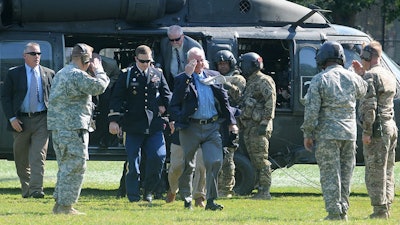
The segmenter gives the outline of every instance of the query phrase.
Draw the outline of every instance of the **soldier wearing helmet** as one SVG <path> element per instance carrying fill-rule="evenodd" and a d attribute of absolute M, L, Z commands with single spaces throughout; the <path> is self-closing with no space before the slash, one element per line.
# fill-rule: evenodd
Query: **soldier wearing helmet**
<path fill-rule="evenodd" d="M 235 72 L 240 73 L 237 71 L 236 64 L 237 62 L 232 52 L 228 50 L 221 50 L 217 52 L 214 58 L 214 62 L 215 66 L 222 75 L 227 76 L 229 75 L 230 77 Z"/>
<path fill-rule="evenodd" d="M 263 60 L 257 53 L 249 52 L 241 56 L 239 60 L 241 70 L 243 75 L 246 79 L 247 84 L 240 103 L 242 112 L 239 118 L 239 127 L 242 133 L 245 146 L 248 152 L 252 164 L 257 170 L 259 174 L 259 182 L 258 193 L 252 197 L 258 199 L 271 199 L 270 191 L 271 181 L 271 164 L 268 160 L 269 139 L 271 136 L 273 128 L 273 120 L 275 115 L 276 99 L 276 91 L 274 79 L 260 71 L 263 67 Z"/>
<path fill-rule="evenodd" d="M 236 110 L 235 116 L 238 116 L 239 112 L 237 104 L 243 93 L 244 89 L 246 85 L 246 81 L 244 77 L 240 73 L 236 65 L 237 62 L 232 52 L 228 50 L 221 50 L 216 53 L 213 62 L 218 71 L 226 78 L 226 82 L 224 84 L 224 88 L 228 90 L 229 101 L 232 108 Z M 219 175 L 218 184 L 219 196 L 231 198 L 234 193 L 233 188 L 235 185 L 235 166 L 233 158 L 234 157 L 234 153 L 237 149 L 238 138 L 237 134 L 231 133 L 225 128 L 228 126 L 221 126 L 221 133 L 223 138 L 224 154 L 224 160 Z"/>
<path fill-rule="evenodd" d="M 361 54 L 361 63 L 355 60 L 352 64 L 356 72 L 361 75 L 368 84 L 368 92 L 360 102 L 359 109 L 359 117 L 362 122 L 362 130 L 363 150 L 365 166 L 365 181 L 368 192 L 373 208 L 373 212 L 369 218 L 376 218 L 387 219 L 390 215 L 391 205 L 394 199 L 394 172 L 395 150 L 397 143 L 397 127 L 394 118 L 394 107 L 393 100 L 396 93 L 396 83 L 394 75 L 380 64 L 382 52 L 382 46 L 378 41 L 373 41 L 365 46 Z"/>
<path fill-rule="evenodd" d="M 316 57 L 316 61 L 318 66 L 324 69 L 329 65 L 333 63 L 340 64 L 338 65 L 344 66 L 345 58 L 345 56 L 343 48 L 341 44 L 337 42 L 325 42 L 317 52 Z"/>
<path fill-rule="evenodd" d="M 365 95 L 367 88 L 366 82 L 359 76 L 353 72 L 348 70 L 343 67 L 345 60 L 344 52 L 342 46 L 336 42 L 325 42 L 318 51 L 315 58 L 317 63 L 323 70 L 312 78 L 306 97 L 305 104 L 304 122 L 301 128 L 304 134 L 304 147 L 311 152 L 315 150 L 315 156 L 320 172 L 320 179 L 326 210 L 329 213 L 325 220 L 347 220 L 347 213 L 349 206 L 350 183 L 355 163 L 356 141 L 357 134 L 356 113 L 356 101 Z"/>

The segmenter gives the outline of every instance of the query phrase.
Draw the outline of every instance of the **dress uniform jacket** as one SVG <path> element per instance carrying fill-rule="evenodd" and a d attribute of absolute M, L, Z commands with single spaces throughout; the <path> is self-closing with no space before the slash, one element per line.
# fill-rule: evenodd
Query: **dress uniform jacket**
<path fill-rule="evenodd" d="M 150 134 L 164 129 L 164 121 L 159 113 L 159 106 L 168 107 L 171 95 L 168 85 L 161 71 L 153 67 L 149 67 L 146 76 L 142 75 L 140 71 L 135 65 L 126 72 L 120 75 L 118 80 L 114 88 L 111 98 L 109 120 L 112 121 L 119 122 L 125 132 L 129 133 Z"/>

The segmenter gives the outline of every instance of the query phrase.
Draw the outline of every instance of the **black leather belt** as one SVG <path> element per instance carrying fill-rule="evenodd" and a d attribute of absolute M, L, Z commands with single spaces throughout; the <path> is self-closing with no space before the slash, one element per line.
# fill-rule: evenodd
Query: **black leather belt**
<path fill-rule="evenodd" d="M 206 119 L 199 119 L 189 118 L 189 121 L 192 122 L 197 123 L 202 125 L 212 123 L 218 120 L 218 116 L 213 116 L 212 118 Z"/>
<path fill-rule="evenodd" d="M 29 113 L 21 112 L 20 111 L 19 116 L 28 117 L 32 117 L 47 113 L 47 110 L 44 110 L 44 111 Z"/>

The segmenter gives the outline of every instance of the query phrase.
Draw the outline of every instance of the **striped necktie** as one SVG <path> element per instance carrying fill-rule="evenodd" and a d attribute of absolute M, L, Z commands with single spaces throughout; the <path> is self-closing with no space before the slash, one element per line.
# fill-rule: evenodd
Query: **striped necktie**
<path fill-rule="evenodd" d="M 176 55 L 177 59 L 177 63 L 178 67 L 177 73 L 178 75 L 181 71 L 180 70 L 181 66 L 181 62 L 179 52 L 177 48 L 175 48 Z"/>

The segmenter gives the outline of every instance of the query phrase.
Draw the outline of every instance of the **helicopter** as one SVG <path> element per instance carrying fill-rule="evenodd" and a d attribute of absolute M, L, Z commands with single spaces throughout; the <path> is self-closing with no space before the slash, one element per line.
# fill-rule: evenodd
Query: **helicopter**
<path fill-rule="evenodd" d="M 25 44 L 32 41 L 39 43 L 42 51 L 41 64 L 56 71 L 60 70 L 67 62 L 73 46 L 77 43 L 86 43 L 102 56 L 105 63 L 115 63 L 119 70 L 125 70 L 133 61 L 134 50 L 138 46 L 144 44 L 152 48 L 156 65 L 160 50 L 161 40 L 166 37 L 168 26 L 177 25 L 182 27 L 185 34 L 199 42 L 205 51 L 207 59 L 212 59 L 217 51 L 225 49 L 231 51 L 237 59 L 243 53 L 256 52 L 263 58 L 264 66 L 262 72 L 271 76 L 277 85 L 277 90 L 285 90 L 289 97 L 277 102 L 274 124 L 274 130 L 270 139 L 269 156 L 273 169 L 289 167 L 295 164 L 316 164 L 314 153 L 305 150 L 303 144 L 303 134 L 299 127 L 303 124 L 304 108 L 304 98 L 312 77 L 319 72 L 315 58 L 316 52 L 325 41 L 336 41 L 342 44 L 346 58 L 345 68 L 350 68 L 352 60 L 361 60 L 359 55 L 363 45 L 373 40 L 368 34 L 353 28 L 330 23 L 323 15 L 327 10 L 309 8 L 284 0 L 151 0 L 129 0 L 113 1 L 91 0 L 83 1 L 73 0 L 65 1 L 43 0 L 32 1 L 26 0 L 0 0 L 0 90 L 9 68 L 23 63 L 21 56 Z M 123 144 L 119 138 L 108 134 L 107 99 L 99 95 L 95 117 L 97 129 L 90 134 L 89 156 L 91 160 L 125 160 L 126 156 Z M 242 195 L 250 194 L 257 184 L 257 174 L 249 159 L 245 149 L 239 142 L 239 149 L 235 152 L 236 178 L 235 192 Z M 0 159 L 13 160 L 12 133 L 6 130 L 7 119 L 0 108 Z M 382 57 L 382 65 L 392 72 L 396 81 L 397 88 L 400 89 L 400 67 L 384 53 Z M 363 152 L 359 150 L 356 155 L 357 165 L 363 165 Z M 395 97 L 395 118 L 399 118 L 399 96 Z M 55 155 L 50 144 L 48 152 L 48 159 L 54 159 Z M 396 161 L 400 161 L 400 151 L 396 151 Z M 358 149 L 362 149 L 362 143 L 358 142 Z"/>

